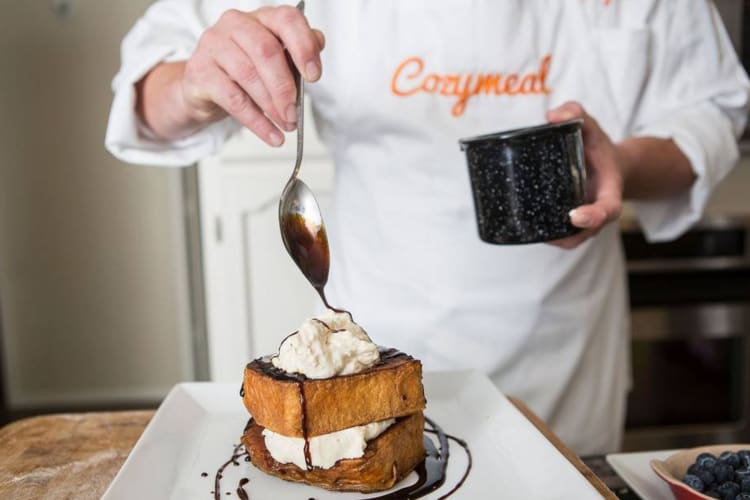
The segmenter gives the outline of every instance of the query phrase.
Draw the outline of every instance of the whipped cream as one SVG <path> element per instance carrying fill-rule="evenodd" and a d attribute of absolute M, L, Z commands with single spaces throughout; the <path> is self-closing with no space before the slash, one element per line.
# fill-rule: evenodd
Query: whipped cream
<path fill-rule="evenodd" d="M 316 467 L 328 469 L 334 466 L 336 462 L 342 459 L 358 458 L 364 455 L 368 441 L 377 437 L 390 427 L 396 419 L 389 419 L 360 426 L 352 427 L 331 433 L 309 438 L 311 464 Z M 280 463 L 292 463 L 304 470 L 306 466 L 304 451 L 305 440 L 303 438 L 289 437 L 275 433 L 265 428 L 263 434 L 266 446 L 273 458 Z"/>
<path fill-rule="evenodd" d="M 350 313 L 328 311 L 321 316 L 305 321 L 296 332 L 288 337 L 280 347 L 278 355 L 270 359 L 273 366 L 288 373 L 302 374 L 311 379 L 323 379 L 341 375 L 347 375 L 360 372 L 374 365 L 381 359 L 377 345 L 373 343 L 362 328 L 353 321 Z"/>

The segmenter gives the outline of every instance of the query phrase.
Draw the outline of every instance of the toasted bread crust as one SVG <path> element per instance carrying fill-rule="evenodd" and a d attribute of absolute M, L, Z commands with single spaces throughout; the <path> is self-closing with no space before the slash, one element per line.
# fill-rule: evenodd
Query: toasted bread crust
<path fill-rule="evenodd" d="M 377 438 L 369 442 L 364 454 L 361 458 L 340 460 L 330 469 L 315 468 L 308 472 L 293 464 L 281 464 L 273 458 L 265 445 L 265 441 L 262 435 L 263 427 L 254 422 L 249 425 L 242 438 L 242 442 L 249 453 L 252 463 L 262 471 L 288 481 L 301 482 L 330 490 L 368 492 L 381 491 L 392 487 L 416 467 L 424 458 L 425 454 L 423 438 L 424 415 L 420 412 L 400 419 Z"/>
<path fill-rule="evenodd" d="M 423 411 L 426 404 L 421 379 L 422 371 L 421 362 L 396 351 L 389 351 L 391 355 L 383 356 L 380 363 L 361 373 L 324 379 L 297 379 L 275 372 L 268 360 L 256 360 L 247 365 L 244 376 L 244 404 L 258 424 L 282 435 L 293 437 L 304 437 L 303 422 L 306 416 L 307 437 L 311 437 L 377 421 L 409 415 Z M 303 411 L 301 390 L 303 392 L 306 411 Z"/>

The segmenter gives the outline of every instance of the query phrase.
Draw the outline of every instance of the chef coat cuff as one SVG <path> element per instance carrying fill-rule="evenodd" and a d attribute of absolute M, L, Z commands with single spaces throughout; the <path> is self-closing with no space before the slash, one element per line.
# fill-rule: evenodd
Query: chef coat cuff
<path fill-rule="evenodd" d="M 631 203 L 647 239 L 651 241 L 665 241 L 677 238 L 701 218 L 710 195 L 716 186 L 734 166 L 739 157 L 739 151 L 731 121 L 714 106 L 706 103 L 672 114 L 666 119 L 639 128 L 633 135 L 637 137 L 653 137 L 673 140 L 690 162 L 696 178 L 690 190 L 667 199 L 651 201 L 636 201 Z"/>
<path fill-rule="evenodd" d="M 237 125 L 230 117 L 209 125 L 188 137 L 170 141 L 156 137 L 142 122 L 136 112 L 136 93 L 135 84 L 139 81 L 153 68 L 160 63 L 187 59 L 190 54 L 182 54 L 169 47 L 163 50 L 155 50 L 137 63 L 132 65 L 116 76 L 113 83 L 114 97 L 105 140 L 106 147 L 116 158 L 129 163 L 173 167 L 188 166 L 210 155 L 217 153 L 228 137 L 237 130 Z"/>

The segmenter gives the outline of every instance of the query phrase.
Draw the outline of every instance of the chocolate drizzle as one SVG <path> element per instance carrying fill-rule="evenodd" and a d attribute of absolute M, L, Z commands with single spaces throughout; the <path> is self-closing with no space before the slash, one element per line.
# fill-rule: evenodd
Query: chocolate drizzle
<path fill-rule="evenodd" d="M 238 486 L 236 492 L 237 492 L 237 496 L 242 500 L 249 500 L 249 498 L 248 493 L 244 490 L 244 486 L 249 482 L 249 478 L 243 478 L 239 480 Z"/>
<path fill-rule="evenodd" d="M 340 309 L 334 307 L 329 304 L 325 295 L 324 288 L 324 284 L 319 286 L 314 286 L 326 308 L 327 308 L 337 313 L 343 313 L 348 311 Z"/>
<path fill-rule="evenodd" d="M 313 469 L 310 448 L 307 426 L 307 407 L 304 389 L 304 381 L 298 381 L 297 383 L 299 391 L 301 407 L 301 426 L 303 434 L 304 444 L 304 454 L 306 467 L 309 472 Z"/>
<path fill-rule="evenodd" d="M 462 486 L 467 478 L 473 466 L 473 459 L 470 450 L 466 441 L 449 434 L 444 434 L 448 439 L 452 440 L 462 447 L 467 455 L 468 462 L 467 467 L 458 483 L 447 493 L 439 498 L 438 500 L 442 500 L 448 498 Z M 425 429 L 425 432 L 436 434 L 439 432 L 435 429 L 436 425 L 430 420 L 431 425 L 435 428 L 431 429 Z"/>
<path fill-rule="evenodd" d="M 327 330 L 332 331 L 334 331 L 328 324 L 318 318 L 312 318 L 312 321 L 314 321 L 324 326 Z"/>
<path fill-rule="evenodd" d="M 318 318 L 312 318 L 311 321 L 314 321 L 324 326 L 329 331 L 334 333 L 344 331 L 347 329 L 334 329 L 329 325 L 325 322 Z M 326 307 L 331 310 L 337 313 L 343 313 L 348 315 L 351 322 L 354 323 L 353 315 L 349 311 L 338 309 L 332 307 L 326 303 Z M 282 339 L 276 351 L 280 353 L 281 349 L 285 342 L 295 335 L 299 333 L 299 330 L 295 330 Z M 263 360 L 269 361 L 275 356 L 266 356 Z M 372 341 L 368 334 L 362 329 L 368 339 L 371 343 Z M 244 396 L 244 391 L 241 387 L 241 396 Z"/>
<path fill-rule="evenodd" d="M 326 323 L 318 318 L 312 318 L 312 321 L 318 322 L 331 332 L 344 331 L 342 330 L 335 330 Z M 289 334 L 280 342 L 277 352 L 281 352 L 281 348 L 285 342 L 293 336 L 300 332 L 296 330 Z M 351 321 L 353 322 L 353 318 L 351 313 L 347 311 L 337 309 L 327 306 L 330 309 L 336 312 L 341 313 L 345 313 L 349 315 Z"/>
<path fill-rule="evenodd" d="M 238 453 L 243 446 L 242 444 L 237 444 L 234 448 L 231 458 L 221 465 L 217 472 L 215 476 L 215 487 L 213 492 L 215 500 L 219 500 L 221 497 L 220 483 L 225 469 L 230 463 L 236 465 L 234 466 L 239 466 L 237 459 L 248 454 L 247 451 L 245 451 Z"/>
<path fill-rule="evenodd" d="M 294 331 L 288 335 L 281 341 L 277 350 L 277 352 L 280 352 L 281 348 L 286 341 L 294 335 L 298 333 L 300 331 L 296 330 Z"/>
<path fill-rule="evenodd" d="M 286 381 L 298 383 L 308 380 L 303 374 L 293 373 L 288 373 L 281 369 L 275 367 L 271 362 L 271 356 L 256 359 L 247 365 L 251 369 L 255 369 L 268 376 L 280 381 Z M 377 363 L 370 368 L 370 370 L 377 369 L 381 366 L 397 358 L 403 358 L 409 360 L 414 358 L 396 349 L 391 348 L 379 347 L 380 359 Z M 351 374 L 349 375 L 340 375 L 337 377 L 355 377 L 361 374 Z"/>

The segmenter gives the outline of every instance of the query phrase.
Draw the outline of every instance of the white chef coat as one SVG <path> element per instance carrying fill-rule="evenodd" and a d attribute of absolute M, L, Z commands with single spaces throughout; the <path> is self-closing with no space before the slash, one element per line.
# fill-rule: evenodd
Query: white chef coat
<path fill-rule="evenodd" d="M 495 246 L 479 241 L 465 162 L 457 138 L 544 122 L 544 112 L 569 100 L 579 100 L 615 142 L 627 136 L 672 137 L 691 162 L 698 179 L 689 192 L 665 201 L 634 204 L 639 218 L 650 240 L 673 239 L 699 218 L 709 193 L 732 167 L 738 156 L 736 137 L 744 127 L 749 84 L 713 6 L 706 0 L 413 0 L 307 1 L 307 17 L 327 35 L 322 81 L 308 86 L 321 135 L 328 145 L 337 165 L 333 212 L 326 213 L 333 260 L 329 293 L 332 303 L 345 305 L 378 343 L 398 347 L 422 360 L 426 369 L 477 369 L 486 373 L 502 390 L 527 402 L 578 454 L 613 451 L 620 441 L 629 379 L 627 301 L 623 256 L 615 223 L 573 251 L 547 245 Z M 114 82 L 115 96 L 106 142 L 113 154 L 129 162 L 172 166 L 189 164 L 217 151 L 239 125 L 227 118 L 188 138 L 168 143 L 156 141 L 141 127 L 134 113 L 134 83 L 158 62 L 187 59 L 203 31 L 227 9 L 252 10 L 263 2 L 251 0 L 160 0 L 153 5 L 123 41 L 122 66 Z M 461 101 L 461 88 L 474 88 L 481 79 L 480 92 Z"/>

